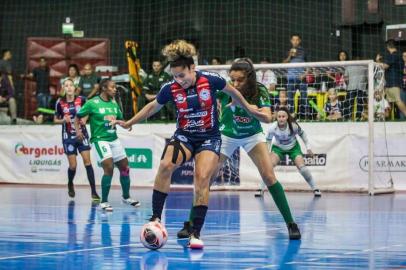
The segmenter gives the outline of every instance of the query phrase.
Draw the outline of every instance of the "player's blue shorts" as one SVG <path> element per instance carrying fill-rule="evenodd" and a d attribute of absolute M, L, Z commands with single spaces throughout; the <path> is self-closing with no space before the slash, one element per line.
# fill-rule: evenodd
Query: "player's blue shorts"
<path fill-rule="evenodd" d="M 80 141 L 75 138 L 69 138 L 67 139 L 63 139 L 63 143 L 64 151 L 66 155 L 77 155 L 78 151 L 80 153 L 83 151 L 89 150 L 91 149 L 90 144 L 88 138 L 86 138 L 82 141 Z"/>
<path fill-rule="evenodd" d="M 198 138 L 184 135 L 178 132 L 174 132 L 176 133 L 172 136 L 171 141 L 175 139 L 179 141 L 184 145 L 186 146 L 188 150 L 192 153 L 192 156 L 194 156 L 198 153 L 205 150 L 211 151 L 217 154 L 218 155 L 220 155 L 221 143 L 221 135 L 213 135 L 202 138 Z"/>

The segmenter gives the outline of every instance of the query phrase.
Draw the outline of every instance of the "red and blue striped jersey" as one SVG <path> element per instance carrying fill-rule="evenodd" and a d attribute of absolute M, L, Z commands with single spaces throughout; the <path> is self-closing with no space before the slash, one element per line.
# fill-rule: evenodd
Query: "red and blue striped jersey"
<path fill-rule="evenodd" d="M 226 80 L 216 73 L 201 71 L 196 71 L 196 84 L 187 89 L 183 89 L 180 84 L 173 80 L 163 85 L 156 98 L 159 104 L 164 104 L 170 101 L 174 103 L 177 111 L 177 131 L 181 132 L 186 135 L 197 137 L 203 137 L 209 135 L 219 135 L 219 123 L 216 96 L 216 92 L 225 88 Z"/>
<path fill-rule="evenodd" d="M 63 139 L 66 139 L 76 137 L 76 133 L 74 125 L 74 118 L 86 101 L 86 98 L 82 96 L 76 96 L 73 102 L 68 102 L 63 98 L 58 99 L 55 106 L 55 116 L 60 119 L 64 118 L 65 115 L 68 115 L 72 121 L 63 123 L 62 128 L 62 133 Z M 85 125 L 81 125 L 82 131 L 85 137 L 88 138 L 88 134 Z"/>

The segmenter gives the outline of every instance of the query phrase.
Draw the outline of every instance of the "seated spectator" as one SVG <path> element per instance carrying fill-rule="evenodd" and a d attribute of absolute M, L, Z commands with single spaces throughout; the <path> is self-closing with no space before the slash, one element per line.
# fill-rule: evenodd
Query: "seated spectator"
<path fill-rule="evenodd" d="M 75 88 L 76 86 L 76 90 L 75 94 L 78 95 L 79 93 L 77 92 L 78 90 L 79 85 L 80 81 L 80 74 L 78 66 L 75 64 L 70 64 L 68 67 L 68 71 L 67 75 L 60 80 L 60 85 L 62 86 L 64 82 L 67 78 L 71 79 L 74 83 Z M 64 95 L 64 91 L 62 89 L 60 92 L 60 96 L 62 96 Z"/>
<path fill-rule="evenodd" d="M 280 90 L 279 93 L 278 101 L 275 103 L 272 109 L 273 115 L 273 119 L 276 120 L 276 115 L 280 108 L 285 108 L 289 111 L 293 118 L 295 118 L 296 115 L 295 114 L 293 111 L 293 107 L 288 103 L 287 91 L 285 90 Z"/>
<path fill-rule="evenodd" d="M 91 64 L 89 63 L 88 63 L 84 65 L 83 74 L 81 75 L 80 80 L 77 91 L 78 94 L 87 97 L 87 99 L 94 97 L 97 93 L 99 89 L 99 86 L 100 78 L 94 71 Z"/>
<path fill-rule="evenodd" d="M 374 114 L 375 120 L 379 121 L 383 121 L 388 118 L 389 118 L 390 114 L 390 106 L 387 100 L 383 97 L 383 93 L 379 91 L 375 91 L 374 94 Z"/>
<path fill-rule="evenodd" d="M 325 105 L 324 110 L 325 115 L 325 119 L 334 121 L 342 119 L 343 111 L 342 103 L 338 100 L 336 89 L 332 88 L 331 87 L 328 91 L 328 101 Z M 319 113 L 317 116 L 318 119 L 323 118 L 323 116 Z"/>
<path fill-rule="evenodd" d="M 334 81 L 334 88 L 343 90 L 347 88 L 347 85 L 345 79 L 344 72 L 343 68 L 335 68 L 337 69 L 327 71 L 327 75 L 329 78 L 330 79 Z M 339 52 L 337 58 L 338 61 L 346 61 L 350 58 L 348 58 L 348 54 L 346 51 L 342 50 L 340 51 Z"/>
<path fill-rule="evenodd" d="M 42 56 L 39 60 L 39 65 L 32 70 L 29 74 L 21 74 L 21 79 L 27 79 L 35 81 L 36 85 L 35 93 L 37 101 L 37 108 L 50 108 L 51 97 L 50 90 L 50 70 L 47 63 L 46 59 Z M 33 117 L 34 121 L 38 123 L 42 123 L 43 119 L 42 113 L 39 113 L 39 115 Z"/>

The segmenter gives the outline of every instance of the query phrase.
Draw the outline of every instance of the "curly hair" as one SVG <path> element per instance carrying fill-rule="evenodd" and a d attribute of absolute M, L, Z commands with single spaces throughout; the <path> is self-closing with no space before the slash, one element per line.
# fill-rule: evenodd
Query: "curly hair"
<path fill-rule="evenodd" d="M 162 53 L 167 59 L 170 64 L 170 67 L 179 67 L 179 66 L 191 68 L 189 67 L 194 64 L 193 58 L 196 54 L 196 48 L 190 43 L 184 40 L 176 40 L 171 43 L 167 45 L 162 49 Z"/>

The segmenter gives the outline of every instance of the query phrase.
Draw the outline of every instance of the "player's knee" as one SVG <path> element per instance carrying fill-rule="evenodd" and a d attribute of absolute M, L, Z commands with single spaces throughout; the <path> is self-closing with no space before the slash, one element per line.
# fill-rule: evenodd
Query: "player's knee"
<path fill-rule="evenodd" d="M 162 159 L 160 162 L 160 171 L 164 173 L 170 173 L 174 170 L 175 166 L 170 159 Z"/>
<path fill-rule="evenodd" d="M 212 173 L 207 170 L 196 170 L 196 167 L 195 170 L 195 174 L 196 182 L 199 183 L 209 183 L 210 180 L 212 175 L 210 174 Z"/>
<path fill-rule="evenodd" d="M 109 176 L 113 175 L 114 166 L 111 164 L 105 164 L 107 165 L 103 165 L 104 174 L 107 175 L 111 175 Z"/>
<path fill-rule="evenodd" d="M 130 171 L 128 166 L 127 166 L 120 168 L 120 176 L 126 177 L 129 176 L 129 171 Z"/>

